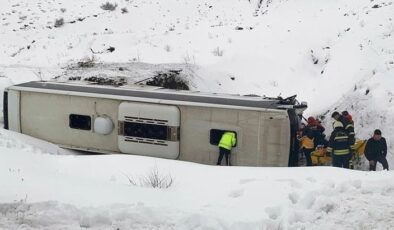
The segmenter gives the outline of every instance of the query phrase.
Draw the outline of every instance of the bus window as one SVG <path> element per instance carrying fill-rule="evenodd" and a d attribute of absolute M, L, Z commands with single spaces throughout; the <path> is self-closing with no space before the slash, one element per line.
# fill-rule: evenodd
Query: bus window
<path fill-rule="evenodd" d="M 73 129 L 87 130 L 91 130 L 91 117 L 86 115 L 72 114 L 70 114 L 69 117 L 69 127 Z"/>
<path fill-rule="evenodd" d="M 164 125 L 148 124 L 144 123 L 130 122 L 125 122 L 124 125 L 124 136 L 128 136 L 135 137 L 151 139 L 163 140 L 167 140 L 168 138 L 168 127 Z"/>

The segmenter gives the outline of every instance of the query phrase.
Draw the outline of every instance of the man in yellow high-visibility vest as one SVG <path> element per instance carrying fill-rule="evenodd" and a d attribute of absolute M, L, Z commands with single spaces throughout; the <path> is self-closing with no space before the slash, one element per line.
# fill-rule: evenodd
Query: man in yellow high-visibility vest
<path fill-rule="evenodd" d="M 233 148 L 236 144 L 236 136 L 234 132 L 229 132 L 227 131 L 223 133 L 223 134 L 218 145 L 220 154 L 217 162 L 217 165 L 221 165 L 221 162 L 223 158 L 224 155 L 226 160 L 226 165 L 229 166 L 231 165 L 229 159 L 229 155 L 231 154 L 232 146 Z"/>

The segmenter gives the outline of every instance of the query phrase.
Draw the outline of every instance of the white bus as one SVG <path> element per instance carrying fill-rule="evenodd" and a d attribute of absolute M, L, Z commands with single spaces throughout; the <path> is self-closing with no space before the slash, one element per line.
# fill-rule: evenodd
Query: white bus
<path fill-rule="evenodd" d="M 255 96 L 245 96 L 205 93 L 190 91 L 178 91 L 149 86 L 131 85 L 117 87 L 111 86 L 101 86 L 82 83 L 70 83 L 37 81 L 25 83 L 8 87 L 4 93 L 4 128 L 51 142 L 65 148 L 102 153 L 117 153 L 132 154 L 187 161 L 215 165 L 218 157 L 218 142 L 224 130 L 236 132 L 237 144 L 232 150 L 231 159 L 232 165 L 241 166 L 292 166 L 297 164 L 298 151 L 295 142 L 296 132 L 299 126 L 299 116 L 306 107 L 306 104 L 300 104 L 295 100 L 295 96 L 286 99 Z"/>

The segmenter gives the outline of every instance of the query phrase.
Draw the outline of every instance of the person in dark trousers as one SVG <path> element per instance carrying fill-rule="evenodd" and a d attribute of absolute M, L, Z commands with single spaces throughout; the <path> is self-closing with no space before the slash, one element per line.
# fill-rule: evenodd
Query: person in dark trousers
<path fill-rule="evenodd" d="M 229 166 L 231 165 L 229 158 L 232 149 L 236 144 L 236 137 L 234 132 L 229 132 L 227 131 L 223 133 L 223 134 L 218 145 L 219 149 L 219 157 L 217 163 L 217 165 L 221 165 L 221 162 L 223 158 L 224 155 L 226 160 L 226 165 Z"/>
<path fill-rule="evenodd" d="M 369 170 L 372 171 L 376 171 L 376 166 L 377 162 L 380 162 L 383 166 L 383 168 L 388 170 L 389 168 L 388 163 L 386 158 L 387 154 L 387 144 L 385 138 L 381 136 L 383 135 L 379 129 L 375 129 L 373 137 L 372 137 L 368 140 L 365 148 L 364 153 L 366 157 L 369 162 Z"/>
<path fill-rule="evenodd" d="M 348 111 L 343 111 L 342 113 L 342 117 L 344 117 L 339 119 L 343 119 L 344 118 L 347 124 L 344 127 L 345 129 L 348 133 L 349 137 L 349 141 L 351 145 L 352 149 L 354 149 L 355 140 L 355 136 L 354 123 L 352 116 L 350 115 Z"/>
<path fill-rule="evenodd" d="M 355 137 L 354 122 L 352 117 L 349 113 L 348 111 L 343 111 L 341 115 L 345 120 L 347 123 L 345 127 L 345 129 L 348 133 L 349 138 L 349 142 L 351 146 L 351 153 L 352 157 L 350 161 L 350 168 L 353 169 L 354 167 L 354 163 L 356 155 L 355 146 L 355 141 L 356 141 Z"/>
<path fill-rule="evenodd" d="M 351 158 L 350 147 L 348 135 L 341 122 L 339 121 L 335 121 L 333 125 L 334 130 L 331 134 L 330 139 L 328 145 L 327 152 L 331 154 L 332 158 L 332 163 L 334 167 L 338 167 L 349 168 L 349 162 Z"/>

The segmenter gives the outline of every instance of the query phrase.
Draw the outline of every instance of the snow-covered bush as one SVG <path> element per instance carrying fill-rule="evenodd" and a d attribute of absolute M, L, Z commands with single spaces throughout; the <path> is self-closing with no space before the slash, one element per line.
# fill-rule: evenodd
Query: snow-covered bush
<path fill-rule="evenodd" d="M 85 68 L 94 67 L 96 61 L 94 56 L 90 57 L 86 57 L 82 59 L 82 60 L 77 63 L 78 65 L 78 67 Z"/>
<path fill-rule="evenodd" d="M 60 27 L 64 25 L 64 19 L 62 18 L 58 18 L 60 19 L 56 19 L 54 25 L 54 27 Z"/>
<path fill-rule="evenodd" d="M 212 52 L 214 56 L 223 56 L 224 51 L 218 47 L 216 48 L 212 51 Z"/>
<path fill-rule="evenodd" d="M 168 45 L 167 44 L 164 48 L 166 52 L 170 52 L 171 51 L 171 47 Z"/>
<path fill-rule="evenodd" d="M 148 85 L 162 87 L 169 89 L 184 90 L 188 90 L 190 89 L 188 81 L 184 79 L 180 73 L 182 72 L 182 69 L 170 69 L 172 70 L 164 71 L 160 71 L 156 73 L 156 74 L 153 78 L 149 79 L 146 81 L 146 85 Z"/>
<path fill-rule="evenodd" d="M 107 2 L 103 4 L 99 7 L 104 10 L 113 11 L 117 8 L 117 4 L 115 3 L 113 3 Z"/>
<path fill-rule="evenodd" d="M 122 8 L 121 9 L 121 13 L 123 14 L 128 13 L 128 11 L 126 7 Z"/>

